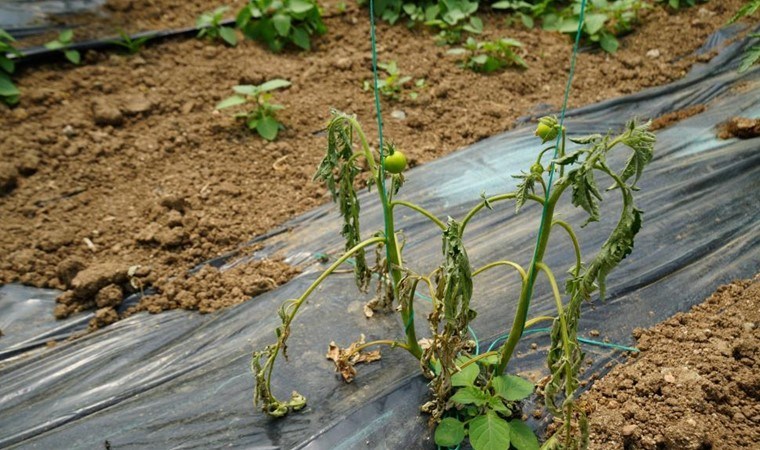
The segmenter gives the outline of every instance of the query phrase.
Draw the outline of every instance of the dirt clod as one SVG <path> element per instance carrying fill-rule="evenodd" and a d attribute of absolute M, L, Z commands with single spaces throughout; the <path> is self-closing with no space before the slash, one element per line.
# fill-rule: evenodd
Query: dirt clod
<path fill-rule="evenodd" d="M 13 165 L 4 162 L 0 164 L 0 196 L 8 194 L 16 188 L 19 175 L 18 169 Z"/>
<path fill-rule="evenodd" d="M 722 139 L 738 138 L 741 139 L 749 139 L 760 136 L 760 118 L 755 119 L 742 117 L 734 117 L 729 120 L 719 128 L 718 136 Z"/>
<path fill-rule="evenodd" d="M 92 108 L 93 119 L 96 125 L 105 126 L 105 125 L 118 126 L 122 124 L 124 120 L 122 113 L 116 106 L 104 100 L 100 99 L 95 101 Z"/>

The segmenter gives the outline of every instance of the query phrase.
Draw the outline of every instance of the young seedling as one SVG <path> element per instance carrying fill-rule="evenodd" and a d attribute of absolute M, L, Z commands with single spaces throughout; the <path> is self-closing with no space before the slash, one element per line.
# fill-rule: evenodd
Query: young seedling
<path fill-rule="evenodd" d="M 122 47 L 129 55 L 133 55 L 139 52 L 142 48 L 152 36 L 144 36 L 137 38 L 133 39 L 123 30 L 119 30 L 120 39 L 117 39 L 111 42 L 115 45 Z"/>
<path fill-rule="evenodd" d="M 196 25 L 199 30 L 197 37 L 202 38 L 206 37 L 213 40 L 220 39 L 230 46 L 236 46 L 237 42 L 237 36 L 234 28 L 222 25 L 224 15 L 230 8 L 226 6 L 222 6 L 217 8 L 211 12 L 206 12 L 200 15 L 196 21 Z"/>
<path fill-rule="evenodd" d="M 67 60 L 74 64 L 78 65 L 81 61 L 80 53 L 76 50 L 68 48 L 73 44 L 73 30 L 69 29 L 61 31 L 57 39 L 49 42 L 44 45 L 47 48 L 51 50 L 58 50 L 62 51 Z"/>
<path fill-rule="evenodd" d="M 422 89 L 425 85 L 425 78 L 420 78 L 415 80 L 410 76 L 403 76 L 395 60 L 388 63 L 379 63 L 378 68 L 385 72 L 388 76 L 378 80 L 378 91 L 384 96 L 395 101 L 400 101 L 405 94 L 411 99 L 414 100 L 418 97 L 419 93 L 416 89 Z M 372 84 L 369 80 L 365 80 L 363 84 L 364 91 L 368 91 L 372 89 Z"/>
<path fill-rule="evenodd" d="M 10 106 L 19 102 L 20 92 L 12 80 L 11 76 L 15 70 L 15 62 L 7 56 L 10 54 L 20 56 L 20 52 L 13 46 L 15 39 L 3 29 L 0 29 L 0 98 L 6 104 Z"/>
<path fill-rule="evenodd" d="M 515 191 L 488 197 L 484 195 L 463 218 L 444 221 L 415 203 L 397 199 L 404 180 L 405 156 L 390 144 L 374 153 L 356 117 L 335 111 L 327 129 L 327 151 L 314 178 L 325 182 L 343 217 L 344 254 L 331 264 L 298 298 L 285 301 L 278 312 L 282 324 L 275 330 L 276 342 L 253 354 L 251 365 L 256 384 L 253 402 L 269 415 L 279 417 L 305 406 L 307 398 L 294 391 L 288 400 L 279 400 L 272 392 L 273 367 L 280 353 L 287 358 L 287 345 L 293 322 L 304 303 L 326 278 L 352 257 L 356 286 L 366 293 L 373 276 L 377 281 L 377 293 L 367 309 L 400 312 L 404 338 L 365 342 L 363 337 L 345 348 L 331 345 L 327 355 L 347 382 L 355 377 L 355 364 L 379 359 L 379 351 L 366 352 L 368 348 L 383 345 L 403 349 L 419 360 L 422 373 L 430 379 L 431 400 L 420 407 L 436 425 L 435 440 L 439 446 L 456 447 L 467 437 L 474 450 L 538 449 L 538 440 L 520 418 L 520 401 L 533 394 L 534 386 L 526 380 L 505 372 L 525 329 L 543 321 L 553 322 L 548 360 L 550 378 L 544 389 L 546 407 L 563 421 L 561 431 L 548 444 L 581 449 L 588 433 L 584 412 L 575 405 L 583 354 L 576 334 L 582 305 L 598 289 L 604 297 L 606 276 L 632 251 L 634 238 L 641 226 L 642 214 L 633 201 L 637 183 L 653 154 L 654 135 L 648 131 L 648 125 L 630 121 L 620 134 L 598 134 L 570 140 L 553 116 L 542 118 L 536 132 L 542 143 L 551 143 L 538 153 L 530 171 L 516 176 L 521 181 Z M 472 267 L 465 246 L 466 228 L 473 219 L 504 201 L 514 201 L 516 212 L 528 201 L 542 206 L 545 226 L 539 227 L 537 246 L 527 268 L 511 260 L 497 260 L 478 268 Z M 511 331 L 485 352 L 479 352 L 469 334 L 476 318 L 473 282 L 483 272 L 503 268 L 513 269 L 522 281 Z M 589 214 L 584 226 L 599 219 L 602 196 L 597 180 L 599 176 L 608 178 L 622 198 L 619 220 L 598 253 L 584 264 L 574 228 L 553 213 L 564 195 L 571 191 L 571 203 Z M 441 232 L 442 252 L 440 265 L 429 274 L 420 273 L 402 253 L 394 209 L 403 207 L 420 214 Z M 383 213 L 384 229 L 362 239 L 356 181 L 365 166 L 370 174 L 370 186 L 374 184 Z M 561 294 L 554 273 L 544 261 L 551 233 L 556 230 L 566 236 L 576 260 L 566 280 L 565 300 Z M 535 283 L 541 275 L 550 284 L 557 315 L 528 318 Z M 417 314 L 428 319 L 429 333 L 419 341 L 415 324 L 415 304 L 424 298 L 429 314 Z M 609 166 L 609 153 L 622 147 L 632 150 L 626 164 L 617 170 Z M 364 253 L 374 246 L 377 262 L 370 268 Z M 553 169 L 557 176 L 549 191 L 549 172 Z M 567 140 L 578 146 L 569 150 Z"/>
<path fill-rule="evenodd" d="M 311 50 L 311 35 L 321 35 L 326 32 L 326 28 L 321 18 L 321 12 L 314 0 L 252 0 L 238 12 L 236 21 L 237 25 L 243 32 L 246 37 L 266 44 L 274 52 L 281 52 L 287 44 L 292 44 L 304 50 Z"/>
<path fill-rule="evenodd" d="M 289 81 L 281 79 L 274 79 L 259 85 L 240 85 L 232 87 L 236 94 L 223 100 L 216 105 L 217 110 L 228 108 L 240 105 L 247 105 L 247 111 L 235 114 L 235 117 L 244 119 L 246 125 L 250 130 L 254 130 L 263 138 L 270 141 L 276 139 L 279 131 L 283 126 L 276 118 L 277 111 L 284 109 L 282 105 L 271 103 L 272 97 L 271 91 L 284 88 L 292 85 Z"/>
<path fill-rule="evenodd" d="M 462 62 L 462 66 L 476 72 L 486 73 L 490 73 L 498 71 L 510 66 L 515 66 L 527 68 L 527 64 L 520 55 L 514 51 L 522 47 L 522 43 L 516 40 L 512 39 L 503 38 L 496 41 L 489 41 L 479 42 L 472 38 L 468 38 L 463 48 L 458 48 L 450 49 L 448 53 L 454 55 L 467 55 L 465 60 Z"/>

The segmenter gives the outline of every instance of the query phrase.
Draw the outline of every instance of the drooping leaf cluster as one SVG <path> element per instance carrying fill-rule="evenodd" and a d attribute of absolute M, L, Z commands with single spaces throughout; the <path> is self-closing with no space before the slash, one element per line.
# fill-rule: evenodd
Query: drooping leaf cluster
<path fill-rule="evenodd" d="M 328 126 L 328 149 L 314 176 L 315 181 L 319 180 L 325 183 L 332 196 L 333 201 L 338 204 L 343 220 L 343 225 L 341 233 L 346 240 L 345 251 L 349 250 L 361 242 L 359 215 L 360 211 L 360 205 L 355 186 L 356 177 L 360 174 L 361 170 L 354 157 L 354 135 L 353 129 L 346 116 L 333 111 L 333 116 Z M 362 292 L 367 292 L 371 277 L 371 272 L 367 264 L 364 249 L 357 252 L 354 257 L 355 261 L 354 269 L 356 284 Z"/>
<path fill-rule="evenodd" d="M 599 203 L 602 199 L 594 177 L 594 172 L 601 172 L 613 178 L 614 188 L 621 189 L 622 207 L 618 223 L 591 262 L 582 267 L 574 269 L 566 283 L 566 291 L 570 299 L 560 317 L 556 318 L 552 330 L 552 343 L 548 355 L 548 363 L 551 373 L 551 378 L 545 389 L 545 401 L 548 409 L 555 415 L 564 415 L 567 423 L 576 415 L 581 434 L 570 443 L 566 443 L 566 448 L 582 448 L 587 438 L 587 426 L 582 412 L 574 408 L 575 394 L 579 385 L 579 373 L 584 356 L 577 337 L 582 303 L 590 299 L 594 291 L 600 289 L 600 297 L 604 299 L 606 278 L 633 249 L 635 235 L 639 232 L 642 222 L 642 212 L 635 205 L 633 194 L 642 171 L 653 157 L 654 135 L 648 131 L 649 123 L 639 124 L 632 120 L 627 124 L 624 132 L 616 137 L 596 135 L 574 140 L 574 142 L 591 146 L 572 153 L 555 162 L 561 165 L 579 165 L 569 171 L 565 179 L 558 180 L 558 184 L 569 183 L 573 189 L 573 204 L 589 212 L 589 221 L 598 220 Z M 607 164 L 605 155 L 618 144 L 626 145 L 632 152 L 623 169 L 615 173 Z M 564 323 L 568 330 L 561 330 Z"/>

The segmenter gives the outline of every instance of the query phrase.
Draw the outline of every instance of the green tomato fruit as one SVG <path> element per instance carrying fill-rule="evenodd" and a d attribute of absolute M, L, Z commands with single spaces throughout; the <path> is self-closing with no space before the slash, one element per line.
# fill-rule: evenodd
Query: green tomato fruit
<path fill-rule="evenodd" d="M 535 133 L 536 136 L 542 139 L 542 142 L 546 142 L 554 139 L 558 136 L 558 131 L 557 127 L 553 127 L 542 122 L 537 126 Z"/>
<path fill-rule="evenodd" d="M 384 160 L 384 167 L 387 172 L 394 174 L 398 174 L 404 171 L 407 165 L 407 160 L 405 155 L 401 151 L 395 150 L 393 154 L 386 156 Z"/>
<path fill-rule="evenodd" d="M 531 172 L 537 175 L 541 175 L 542 174 L 544 170 L 543 166 L 539 163 L 537 162 L 532 165 L 530 169 Z"/>

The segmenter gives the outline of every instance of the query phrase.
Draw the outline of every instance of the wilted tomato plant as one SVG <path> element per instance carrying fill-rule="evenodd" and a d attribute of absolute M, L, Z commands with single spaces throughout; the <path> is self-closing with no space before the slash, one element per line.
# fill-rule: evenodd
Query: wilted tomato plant
<path fill-rule="evenodd" d="M 529 171 L 515 176 L 521 181 L 515 191 L 483 198 L 462 218 L 444 221 L 418 205 L 397 198 L 404 181 L 405 156 L 391 144 L 374 153 L 356 117 L 335 111 L 328 126 L 327 151 L 314 178 L 323 181 L 338 204 L 344 222 L 345 252 L 310 285 L 300 297 L 286 301 L 278 311 L 282 323 L 276 330 L 276 342 L 253 354 L 252 367 L 256 383 L 254 401 L 269 415 L 279 417 L 305 406 L 306 398 L 294 391 L 289 400 L 279 400 L 272 392 L 271 381 L 276 358 L 285 354 L 293 320 L 308 297 L 327 277 L 352 257 L 356 284 L 362 292 L 367 292 L 373 275 L 377 280 L 377 294 L 365 310 L 399 311 L 404 327 L 405 338 L 364 342 L 363 338 L 344 349 L 332 345 L 327 355 L 347 382 L 356 375 L 355 364 L 379 359 L 379 351 L 365 352 L 368 347 L 384 345 L 405 350 L 419 360 L 422 372 L 430 381 L 431 399 L 420 407 L 436 427 L 435 440 L 439 446 L 455 447 L 468 438 L 474 450 L 515 448 L 521 450 L 540 448 L 536 436 L 520 418 L 520 402 L 534 393 L 533 383 L 505 372 L 525 329 L 543 321 L 553 322 L 548 362 L 551 376 L 544 390 L 546 407 L 563 421 L 560 431 L 543 445 L 552 448 L 583 448 L 588 433 L 584 413 L 575 404 L 583 355 L 576 335 L 582 305 L 598 289 L 603 297 L 606 277 L 631 251 L 642 217 L 633 200 L 637 182 L 653 155 L 654 135 L 648 131 L 649 124 L 628 123 L 622 133 L 570 138 L 554 117 L 542 117 L 535 134 L 544 142 L 556 142 L 540 151 Z M 517 213 L 527 201 L 542 205 L 545 226 L 539 228 L 537 248 L 527 268 L 511 260 L 495 261 L 478 268 L 471 267 L 465 245 L 465 230 L 474 217 L 501 201 L 514 201 Z M 512 267 L 521 278 L 521 289 L 511 330 L 505 342 L 495 350 L 479 354 L 468 330 L 476 315 L 472 286 L 478 275 L 498 267 Z M 588 212 L 587 223 L 599 220 L 602 195 L 597 184 L 598 175 L 608 177 L 623 199 L 619 220 L 597 254 L 584 264 L 577 236 L 570 224 L 554 215 L 555 208 L 568 191 L 573 205 Z M 394 214 L 396 208 L 408 208 L 420 214 L 441 231 L 442 247 L 441 263 L 432 273 L 419 273 L 403 256 Z M 388 181 L 388 189 L 376 189 L 384 216 L 384 229 L 362 240 L 356 182 L 365 165 L 371 174 L 370 183 L 379 187 Z M 553 272 L 543 260 L 552 231 L 564 232 L 575 254 L 575 263 L 567 276 L 564 300 Z M 529 317 L 529 307 L 535 282 L 541 272 L 550 285 L 556 306 L 556 316 Z M 420 340 L 415 327 L 415 299 L 424 295 L 430 298 L 432 310 L 428 316 L 429 334 Z M 626 164 L 617 171 L 608 165 L 607 154 L 620 147 L 632 150 Z M 365 253 L 374 246 L 378 262 L 370 268 Z M 558 178 L 549 189 L 550 173 L 555 167 Z M 568 140 L 580 146 L 570 152 L 565 148 Z"/>

